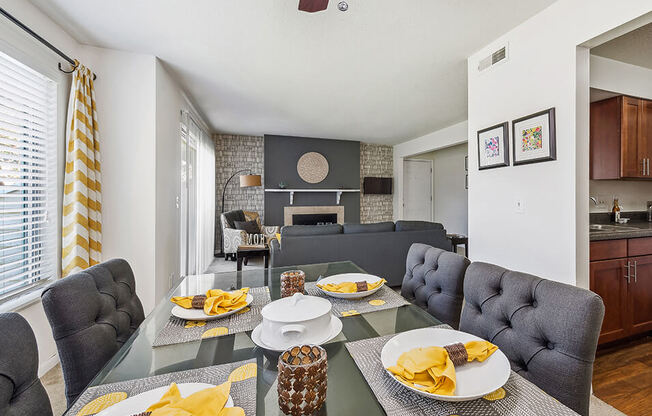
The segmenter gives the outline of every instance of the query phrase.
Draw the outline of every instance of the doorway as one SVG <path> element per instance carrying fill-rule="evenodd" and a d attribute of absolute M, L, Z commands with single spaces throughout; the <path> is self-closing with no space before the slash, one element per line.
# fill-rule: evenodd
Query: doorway
<path fill-rule="evenodd" d="M 647 265 L 651 252 L 644 249 L 619 254 L 617 246 L 633 247 L 648 236 L 643 230 L 609 239 L 600 228 L 605 226 L 648 230 L 647 214 L 652 186 L 649 177 L 649 161 L 651 157 L 652 129 L 646 129 L 646 120 L 652 119 L 652 50 L 648 47 L 652 35 L 652 14 L 623 25 L 582 44 L 578 49 L 577 92 L 577 130 L 584 151 L 577 154 L 577 167 L 589 166 L 578 171 L 577 180 L 578 185 L 577 240 L 583 254 L 578 260 L 577 285 L 591 290 L 602 298 L 605 310 L 593 371 L 593 395 L 628 415 L 648 415 L 652 404 L 652 366 L 641 365 L 652 347 L 652 309 L 644 307 L 652 302 L 652 286 L 641 282 L 649 282 L 652 273 Z M 610 215 L 618 199 L 619 217 L 630 220 L 626 226 L 616 222 Z M 614 394 L 614 383 L 619 384 L 618 394 Z M 625 375 L 614 382 L 614 374 Z"/>
<path fill-rule="evenodd" d="M 403 217 L 407 220 L 433 221 L 432 215 L 433 211 L 432 206 L 432 179 L 432 160 L 414 159 L 404 159 L 403 166 L 404 171 L 403 178 Z"/>

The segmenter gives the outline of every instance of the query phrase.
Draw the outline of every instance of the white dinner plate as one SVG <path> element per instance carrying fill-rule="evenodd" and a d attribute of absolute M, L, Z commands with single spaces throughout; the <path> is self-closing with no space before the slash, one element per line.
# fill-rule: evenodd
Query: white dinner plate
<path fill-rule="evenodd" d="M 144 392 L 126 399 L 108 408 L 97 414 L 97 416 L 118 416 L 135 415 L 146 411 L 149 406 L 159 401 L 165 392 L 169 389 L 169 385 Z M 201 383 L 182 383 L 177 385 L 183 398 L 204 389 L 214 387 L 216 385 Z M 225 407 L 233 407 L 234 403 L 230 394 Z"/>
<path fill-rule="evenodd" d="M 220 319 L 227 317 L 236 313 L 243 309 L 253 302 L 253 297 L 251 294 L 247 294 L 246 301 L 245 305 L 237 309 L 218 315 L 208 315 L 204 313 L 203 309 L 187 309 L 177 305 L 173 308 L 171 312 L 175 317 L 180 318 L 185 320 L 204 321 L 208 321 Z"/>
<path fill-rule="evenodd" d="M 338 274 L 327 277 L 315 282 L 322 285 L 329 284 L 337 284 L 347 282 L 358 282 L 365 281 L 368 283 L 373 283 L 382 279 L 379 277 L 374 275 L 359 273 L 346 273 L 342 274 Z M 325 294 L 332 297 L 346 299 L 359 299 L 373 294 L 385 285 L 384 283 L 375 289 L 362 292 L 348 293 L 339 293 L 327 291 L 317 287 Z"/>
<path fill-rule="evenodd" d="M 386 370 L 391 378 L 405 387 L 412 390 L 421 395 L 443 401 L 465 401 L 477 399 L 502 387 L 508 380 L 510 373 L 509 360 L 499 348 L 488 358 L 483 362 L 474 361 L 456 367 L 456 388 L 453 396 L 427 393 L 404 384 L 397 380 L 390 372 Z M 386 369 L 396 364 L 398 359 L 401 354 L 417 347 L 444 346 L 459 342 L 464 343 L 475 340 L 483 340 L 476 336 L 455 330 L 432 328 L 422 328 L 398 334 L 387 342 L 381 352 L 382 365 Z"/>
<path fill-rule="evenodd" d="M 293 342 L 282 345 L 282 344 L 271 346 L 262 341 L 261 334 L 262 328 L 262 324 L 260 324 L 253 329 L 251 336 L 252 341 L 261 348 L 272 351 L 281 352 L 295 345 L 302 344 L 320 345 L 329 341 L 339 335 L 343 327 L 342 321 L 333 315 L 331 315 L 330 330 L 328 336 L 321 340 L 309 340 L 298 342 Z"/>

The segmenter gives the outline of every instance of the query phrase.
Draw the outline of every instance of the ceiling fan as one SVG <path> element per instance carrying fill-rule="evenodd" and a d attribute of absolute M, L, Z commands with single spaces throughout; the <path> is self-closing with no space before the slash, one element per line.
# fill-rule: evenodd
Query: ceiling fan
<path fill-rule="evenodd" d="M 325 10 L 328 6 L 329 0 L 299 0 L 298 10 L 306 12 L 311 13 L 317 12 Z M 340 1 L 338 4 L 338 9 L 341 11 L 346 11 L 348 8 L 348 4 L 344 1 Z"/>

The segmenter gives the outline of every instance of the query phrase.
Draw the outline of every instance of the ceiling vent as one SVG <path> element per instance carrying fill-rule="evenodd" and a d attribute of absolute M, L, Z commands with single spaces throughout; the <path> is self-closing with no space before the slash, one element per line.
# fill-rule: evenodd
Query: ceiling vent
<path fill-rule="evenodd" d="M 508 51 L 507 44 L 494 52 L 490 55 L 484 58 L 479 62 L 478 67 L 478 71 L 481 72 L 488 69 L 497 64 L 506 61 L 508 57 Z"/>

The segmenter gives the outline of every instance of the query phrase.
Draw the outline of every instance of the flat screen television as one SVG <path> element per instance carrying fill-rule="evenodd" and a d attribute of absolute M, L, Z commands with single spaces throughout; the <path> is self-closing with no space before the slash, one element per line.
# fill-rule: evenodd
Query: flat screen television
<path fill-rule="evenodd" d="M 363 190 L 364 194 L 392 194 L 392 178 L 372 177 L 364 177 L 363 182 Z"/>

